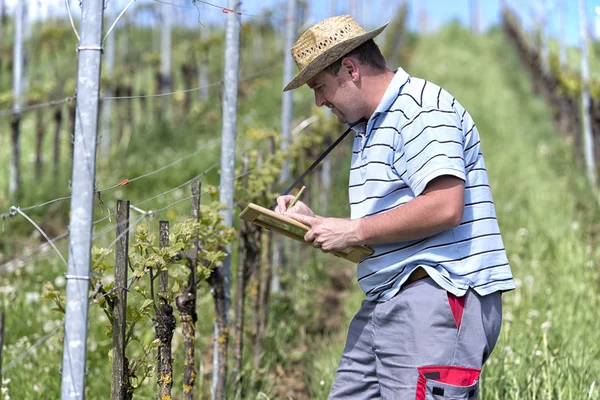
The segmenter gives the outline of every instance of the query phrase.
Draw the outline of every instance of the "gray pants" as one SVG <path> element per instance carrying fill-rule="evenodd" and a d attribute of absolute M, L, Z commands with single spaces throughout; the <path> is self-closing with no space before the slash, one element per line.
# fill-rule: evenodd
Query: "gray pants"
<path fill-rule="evenodd" d="M 400 293 L 387 302 L 378 303 L 365 300 L 350 325 L 346 344 L 329 399 L 398 399 L 402 400 L 427 399 L 476 399 L 478 391 L 477 379 L 458 385 L 445 384 L 439 380 L 439 372 L 420 373 L 418 368 L 428 366 L 447 366 L 466 367 L 442 371 L 442 379 L 446 371 L 452 374 L 463 372 L 470 368 L 479 371 L 494 347 L 500 332 L 502 307 L 500 292 L 481 297 L 471 289 L 466 293 L 462 318 L 459 330 L 449 303 L 447 292 L 441 288 L 430 278 L 426 277 L 404 287 Z M 417 396 L 417 383 L 422 384 L 421 393 Z M 430 378 L 426 383 L 423 374 Z"/>

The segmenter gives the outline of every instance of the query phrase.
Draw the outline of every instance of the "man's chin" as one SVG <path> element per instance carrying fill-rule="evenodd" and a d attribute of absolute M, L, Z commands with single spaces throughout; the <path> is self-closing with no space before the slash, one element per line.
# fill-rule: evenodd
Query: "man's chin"
<path fill-rule="evenodd" d="M 342 123 L 347 123 L 346 118 L 342 116 L 338 115 L 336 115 L 338 119 L 339 122 Z"/>
<path fill-rule="evenodd" d="M 333 114 L 337 117 L 339 122 L 341 123 L 348 124 L 353 124 L 354 122 L 349 122 L 349 118 L 346 115 L 339 111 L 340 110 L 332 106 L 331 110 Z M 355 122 L 357 122 L 361 119 L 359 117 Z"/>

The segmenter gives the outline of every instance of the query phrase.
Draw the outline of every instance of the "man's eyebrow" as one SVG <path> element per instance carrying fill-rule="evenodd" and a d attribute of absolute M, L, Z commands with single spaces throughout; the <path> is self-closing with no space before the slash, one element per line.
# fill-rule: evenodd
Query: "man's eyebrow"
<path fill-rule="evenodd" d="M 308 85 L 310 89 L 312 89 L 317 85 L 318 81 L 319 80 L 315 79 L 313 80 L 312 80 L 308 82 L 307 81 L 307 85 Z"/>

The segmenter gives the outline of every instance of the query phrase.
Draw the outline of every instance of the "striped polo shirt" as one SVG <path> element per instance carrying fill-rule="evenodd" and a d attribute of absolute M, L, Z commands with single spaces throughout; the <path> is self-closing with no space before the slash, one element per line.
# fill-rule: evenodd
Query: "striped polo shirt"
<path fill-rule="evenodd" d="M 469 287 L 481 295 L 514 289 L 513 279 L 498 225 L 477 129 L 471 117 L 455 98 L 439 86 L 418 78 L 411 77 L 400 68 L 390 84 L 376 110 L 369 120 L 358 123 L 353 128 L 356 132 L 350 171 L 349 192 L 352 219 L 372 216 L 401 206 L 422 193 L 430 181 L 437 177 L 451 175 L 465 181 L 464 214 L 459 226 L 427 238 L 405 242 L 372 245 L 375 254 L 365 257 L 358 265 L 358 282 L 369 300 L 383 302 L 393 297 L 415 268 L 422 266 L 441 287 L 457 296 L 463 296 Z"/>

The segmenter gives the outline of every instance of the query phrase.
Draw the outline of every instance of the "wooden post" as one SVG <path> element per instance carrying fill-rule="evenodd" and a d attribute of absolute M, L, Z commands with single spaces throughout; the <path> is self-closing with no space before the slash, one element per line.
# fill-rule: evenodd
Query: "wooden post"
<path fill-rule="evenodd" d="M 159 221 L 159 245 L 162 249 L 162 247 L 168 247 L 169 243 L 169 221 Z M 159 276 L 159 295 L 160 295 L 168 291 L 168 271 L 162 271 Z"/>
<path fill-rule="evenodd" d="M 129 226 L 129 201 L 120 199 L 117 203 L 117 226 L 116 235 L 118 239 L 115 248 L 115 288 L 116 297 L 113 307 L 113 364 L 112 381 L 111 400 L 124 400 L 126 395 L 127 369 L 127 362 L 125 355 L 126 316 L 127 296 L 128 242 L 129 236 L 128 232 Z"/>
<path fill-rule="evenodd" d="M 184 400 L 193 400 L 193 388 L 195 384 L 196 371 L 195 370 L 195 324 L 197 320 L 196 307 L 196 275 L 198 260 L 199 241 L 198 236 L 198 232 L 196 232 L 191 254 L 188 257 L 188 264 L 190 271 L 187 288 L 183 292 L 176 300 L 176 303 L 180 316 L 184 346 L 184 373 L 183 384 Z M 191 216 L 198 222 L 200 218 L 200 190 L 201 186 L 199 181 L 192 181 Z"/>
<path fill-rule="evenodd" d="M 173 312 L 172 306 L 165 300 L 168 289 L 168 271 L 161 271 L 159 277 L 159 287 L 158 294 L 161 299 L 154 322 L 156 335 L 160 342 L 158 349 L 157 378 L 158 390 L 158 399 L 170 399 L 173 382 L 172 353 L 172 340 L 174 331 L 176 327 L 176 321 Z M 169 221 L 159 221 L 159 244 L 161 248 L 169 245 Z"/>

